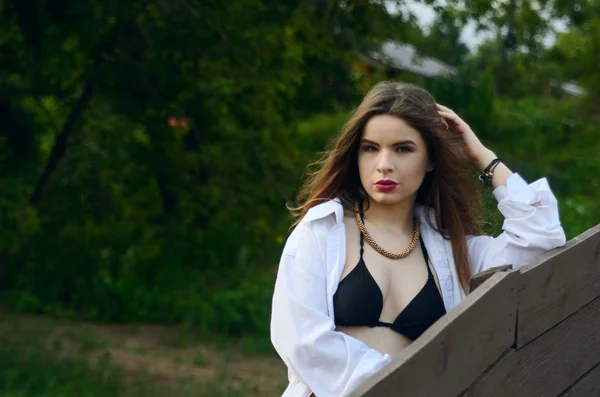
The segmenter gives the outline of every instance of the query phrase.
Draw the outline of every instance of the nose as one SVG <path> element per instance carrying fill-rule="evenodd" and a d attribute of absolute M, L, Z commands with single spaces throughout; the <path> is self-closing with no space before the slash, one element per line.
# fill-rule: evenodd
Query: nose
<path fill-rule="evenodd" d="M 382 150 L 379 155 L 377 166 L 377 170 L 378 172 L 383 174 L 387 174 L 393 171 L 393 164 L 391 160 L 391 154 L 387 152 L 389 151 L 383 150 Z"/>

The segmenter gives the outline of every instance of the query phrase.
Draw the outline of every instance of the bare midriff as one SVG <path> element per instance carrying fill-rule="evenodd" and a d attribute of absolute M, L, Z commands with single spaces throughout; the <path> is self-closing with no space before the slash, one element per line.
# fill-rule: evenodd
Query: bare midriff
<path fill-rule="evenodd" d="M 361 341 L 371 348 L 383 354 L 389 354 L 393 359 L 397 358 L 402 351 L 411 343 L 411 340 L 399 333 L 387 327 L 380 326 L 371 328 L 363 326 L 357 327 L 344 327 L 340 326 L 335 329 Z"/>

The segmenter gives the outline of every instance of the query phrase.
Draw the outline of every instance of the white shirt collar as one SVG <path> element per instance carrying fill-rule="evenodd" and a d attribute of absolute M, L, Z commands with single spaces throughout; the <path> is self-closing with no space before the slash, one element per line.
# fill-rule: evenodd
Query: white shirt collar
<path fill-rule="evenodd" d="M 337 224 L 343 223 L 344 209 L 339 198 L 336 198 L 317 205 L 309 209 L 309 210 L 300 223 L 301 224 L 324 218 L 331 214 L 335 214 L 335 219 Z M 426 222 L 426 216 L 429 215 L 432 224 L 435 225 L 435 214 L 433 208 L 424 206 L 416 203 L 415 208 L 415 214 L 420 221 L 422 223 Z"/>
<path fill-rule="evenodd" d="M 309 209 L 309 210 L 300 223 L 301 224 L 313 221 L 319 219 L 323 218 L 331 214 L 335 214 L 336 222 L 338 224 L 343 223 L 343 214 L 344 210 L 339 198 L 336 198 L 317 205 Z"/>

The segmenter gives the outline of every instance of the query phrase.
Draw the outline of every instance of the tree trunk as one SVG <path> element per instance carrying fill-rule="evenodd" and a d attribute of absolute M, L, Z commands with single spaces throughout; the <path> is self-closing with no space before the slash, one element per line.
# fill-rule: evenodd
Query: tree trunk
<path fill-rule="evenodd" d="M 508 52 L 514 49 L 516 44 L 516 40 L 514 31 L 515 27 L 515 20 L 517 5 L 517 0 L 510 0 L 508 12 L 508 18 L 507 25 L 508 31 L 502 42 L 500 64 L 498 68 L 496 79 L 496 94 L 501 95 L 505 72 Z"/>
<path fill-rule="evenodd" d="M 117 25 L 96 50 L 91 58 L 92 64 L 92 68 L 89 70 L 87 80 L 76 104 L 64 125 L 61 132 L 57 137 L 54 143 L 50 156 L 42 174 L 36 183 L 34 190 L 30 198 L 30 204 L 36 208 L 39 208 L 44 192 L 47 187 L 51 177 L 65 153 L 68 141 L 73 131 L 75 125 L 82 113 L 88 105 L 92 96 L 92 83 L 99 68 L 111 54 L 116 52 L 119 46 L 120 41 L 130 36 L 135 29 L 137 25 L 136 19 L 145 7 L 148 2 L 147 0 L 140 3 L 140 10 L 135 10 L 130 17 L 123 22 Z"/>
<path fill-rule="evenodd" d="M 69 139 L 73 131 L 75 125 L 84 110 L 88 105 L 92 96 L 92 88 L 91 83 L 89 80 L 85 85 L 74 108 L 71 112 L 60 133 L 56 138 L 46 165 L 41 175 L 37 181 L 33 192 L 29 201 L 34 208 L 39 208 L 42 196 L 47 187 L 51 177 L 65 153 Z"/>
<path fill-rule="evenodd" d="M 92 67 L 88 72 L 83 88 L 76 103 L 61 130 L 56 137 L 49 157 L 40 176 L 37 180 L 29 200 L 30 205 L 39 210 L 45 192 L 55 171 L 66 152 L 69 140 L 73 133 L 76 125 L 92 98 L 92 86 L 99 68 L 110 56 L 116 52 L 121 41 L 129 38 L 137 26 L 137 18 L 144 10 L 150 0 L 142 0 L 139 5 L 132 13 L 130 18 L 126 18 L 124 22 L 118 23 L 114 30 L 104 40 L 90 58 Z M 34 32 L 28 31 L 26 21 L 31 19 L 25 12 L 28 7 L 16 7 L 17 17 L 24 35 L 35 53 L 38 46 L 39 35 Z M 5 286 L 9 284 L 12 277 L 10 269 L 11 256 L 8 251 L 0 251 L 0 286 Z M 19 239 L 20 235 L 14 238 Z"/>
<path fill-rule="evenodd" d="M 170 157 L 170 149 L 173 143 L 172 131 L 168 127 L 164 116 L 148 115 L 145 121 L 147 128 L 147 132 L 150 138 L 150 153 L 152 175 L 157 185 L 162 205 L 164 218 L 170 218 L 177 210 L 179 199 L 177 188 L 179 182 L 177 172 L 174 168 L 173 163 L 174 159 Z"/>
<path fill-rule="evenodd" d="M 171 188 L 166 178 L 161 175 L 156 175 L 155 177 L 161 196 L 163 209 L 163 213 L 166 218 L 171 217 L 174 213 L 176 209 L 178 199 L 176 194 Z"/>

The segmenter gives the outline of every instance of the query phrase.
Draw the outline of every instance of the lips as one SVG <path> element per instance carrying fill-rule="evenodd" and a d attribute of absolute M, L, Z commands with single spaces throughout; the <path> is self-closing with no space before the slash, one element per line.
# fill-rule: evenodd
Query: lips
<path fill-rule="evenodd" d="M 393 190 L 397 186 L 397 182 L 390 180 L 380 180 L 375 183 L 375 188 L 380 192 L 388 192 Z"/>
<path fill-rule="evenodd" d="M 380 180 L 376 182 L 376 185 L 387 186 L 396 186 L 397 184 L 397 182 L 390 180 Z"/>

